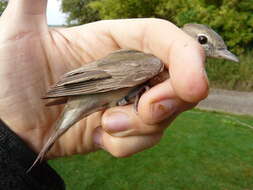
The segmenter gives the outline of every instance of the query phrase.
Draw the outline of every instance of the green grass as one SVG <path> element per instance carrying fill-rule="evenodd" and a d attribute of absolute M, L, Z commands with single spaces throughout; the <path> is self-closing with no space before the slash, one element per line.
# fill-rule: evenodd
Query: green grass
<path fill-rule="evenodd" d="M 248 190 L 253 189 L 253 129 L 243 124 L 253 124 L 253 118 L 246 116 L 233 116 L 219 113 L 194 110 L 185 113 L 180 116 L 166 132 L 164 137 L 158 146 L 128 158 L 117 159 L 102 151 L 90 154 L 86 156 L 77 156 L 50 161 L 50 163 L 64 179 L 67 185 L 68 190 L 132 190 L 235 190 Z"/>
<path fill-rule="evenodd" d="M 241 63 L 237 63 L 226 61 L 214 59 L 211 59 L 207 61 L 207 71 L 209 78 L 211 82 L 211 87 L 216 88 L 220 88 L 232 90 L 248 91 L 252 91 L 253 89 L 253 55 L 252 53 L 249 53 L 239 56 L 240 62 Z"/>

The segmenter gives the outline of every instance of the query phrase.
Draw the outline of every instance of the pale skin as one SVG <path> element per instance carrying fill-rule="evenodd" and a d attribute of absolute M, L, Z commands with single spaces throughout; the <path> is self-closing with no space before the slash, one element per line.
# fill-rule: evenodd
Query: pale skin
<path fill-rule="evenodd" d="M 138 115 L 131 106 L 117 107 L 93 114 L 87 118 L 80 121 L 58 140 L 49 153 L 47 158 L 52 158 L 75 154 L 85 154 L 102 148 L 117 157 L 126 157 L 156 145 L 160 140 L 164 131 L 170 122 L 174 120 L 181 112 L 193 108 L 198 102 L 206 97 L 208 93 L 208 82 L 204 67 L 205 56 L 202 47 L 173 24 L 165 20 L 153 19 L 142 19 L 102 21 L 70 28 L 48 28 L 46 21 L 46 0 L 10 0 L 7 8 L 0 19 L 0 79 L 1 83 L 0 98 L 0 116 L 15 133 L 23 139 L 32 150 L 38 153 L 48 138 L 54 123 L 62 110 L 62 106 L 44 107 L 46 101 L 41 99 L 49 87 L 56 82 L 62 74 L 105 56 L 109 53 L 122 48 L 129 48 L 151 53 L 163 60 L 170 72 L 170 79 L 152 88 L 142 95 L 138 107 Z"/>

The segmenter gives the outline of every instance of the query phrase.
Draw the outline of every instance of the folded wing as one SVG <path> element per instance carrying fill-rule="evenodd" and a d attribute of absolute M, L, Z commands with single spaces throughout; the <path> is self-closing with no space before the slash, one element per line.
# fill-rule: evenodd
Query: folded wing
<path fill-rule="evenodd" d="M 100 93 L 123 88 L 129 87 L 133 87 L 143 83 L 161 72 L 163 68 L 163 63 L 159 59 L 152 55 L 137 51 L 133 50 L 119 50 L 97 61 L 84 65 L 84 66 L 63 75 L 57 84 L 51 87 L 44 98 L 50 98 L 65 97 L 77 95 L 83 95 Z"/>

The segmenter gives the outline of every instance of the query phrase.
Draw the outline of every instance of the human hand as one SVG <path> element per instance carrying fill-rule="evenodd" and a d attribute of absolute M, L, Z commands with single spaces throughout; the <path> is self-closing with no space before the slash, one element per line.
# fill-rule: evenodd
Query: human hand
<path fill-rule="evenodd" d="M 204 52 L 198 44 L 174 25 L 166 21 L 157 19 L 143 19 L 103 21 L 70 28 L 48 28 L 46 21 L 46 0 L 10 0 L 7 8 L 0 19 L 0 57 L 1 61 L 0 68 L 0 79 L 2 88 L 0 92 L 0 117 L 9 125 L 11 129 L 25 141 L 35 152 L 39 152 L 43 145 L 47 140 L 54 123 L 63 107 L 44 107 L 45 101 L 41 99 L 50 85 L 54 84 L 62 74 L 105 56 L 109 53 L 118 49 L 125 48 L 134 49 L 153 54 L 161 59 L 169 69 L 171 78 L 164 82 L 152 88 L 141 97 L 138 109 L 140 114 L 136 115 L 131 106 L 117 107 L 93 114 L 79 122 L 58 140 L 48 154 L 49 158 L 67 155 L 86 153 L 102 148 L 106 150 L 115 156 L 120 157 L 127 156 L 153 146 L 158 143 L 164 130 L 170 122 L 174 120 L 181 112 L 191 108 L 208 95 L 208 83 L 204 68 Z"/>

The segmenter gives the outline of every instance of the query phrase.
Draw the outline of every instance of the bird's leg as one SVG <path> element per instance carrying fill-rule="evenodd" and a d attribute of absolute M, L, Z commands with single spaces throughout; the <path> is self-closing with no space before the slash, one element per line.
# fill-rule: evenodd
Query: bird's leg
<path fill-rule="evenodd" d="M 136 94 L 135 99 L 133 106 L 135 107 L 133 107 L 134 109 L 136 114 L 138 114 L 138 106 L 139 100 L 142 94 L 148 91 L 150 88 L 148 85 L 143 85 L 139 92 Z"/>
<path fill-rule="evenodd" d="M 146 83 L 144 84 L 143 84 L 135 88 L 128 93 L 128 95 L 127 95 L 118 101 L 117 104 L 119 106 L 123 106 L 131 103 L 135 103 L 133 104 L 135 112 L 138 113 L 138 106 L 139 100 L 142 94 L 150 89 L 150 88 Z"/>

